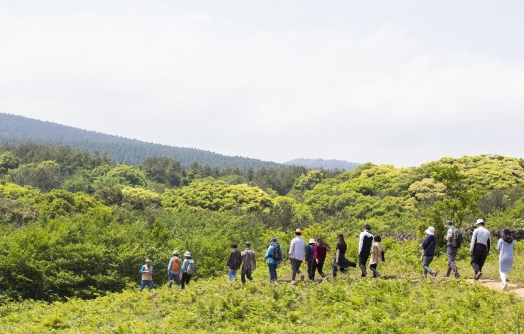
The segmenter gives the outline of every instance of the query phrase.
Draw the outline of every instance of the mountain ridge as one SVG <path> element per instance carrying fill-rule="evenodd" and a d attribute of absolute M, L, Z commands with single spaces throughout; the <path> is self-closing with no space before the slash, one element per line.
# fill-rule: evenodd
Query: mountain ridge
<path fill-rule="evenodd" d="M 86 150 L 92 153 L 96 151 L 107 154 L 116 161 L 131 164 L 137 164 L 149 157 L 158 156 L 164 156 L 179 161 L 183 165 L 187 167 L 196 162 L 201 165 L 207 165 L 220 168 L 230 167 L 259 169 L 264 168 L 277 168 L 280 164 L 274 162 L 238 156 L 229 156 L 209 151 L 193 148 L 178 147 L 132 139 L 69 126 L 6 113 L 0 113 L 0 143 L 17 144 L 29 141 L 42 144 L 59 145 L 64 145 L 74 149 Z"/>

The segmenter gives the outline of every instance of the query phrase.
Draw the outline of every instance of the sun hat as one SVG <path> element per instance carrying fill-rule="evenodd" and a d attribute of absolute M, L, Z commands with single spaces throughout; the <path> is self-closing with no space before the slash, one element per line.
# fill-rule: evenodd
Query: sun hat
<path fill-rule="evenodd" d="M 435 231 L 434 227 L 431 226 L 424 232 L 429 235 L 434 235 Z"/>
<path fill-rule="evenodd" d="M 483 223 L 485 223 L 485 222 L 481 217 L 479 220 L 478 218 L 475 224 L 476 225 Z"/>
<path fill-rule="evenodd" d="M 191 255 L 189 251 L 186 251 L 184 254 L 185 257 L 191 257 Z"/>
<path fill-rule="evenodd" d="M 310 238 L 309 241 L 310 245 L 312 243 L 315 243 L 315 239 L 314 238 Z"/>
<path fill-rule="evenodd" d="M 178 251 L 176 250 L 174 250 L 173 253 L 173 255 L 179 255 Z"/>
<path fill-rule="evenodd" d="M 301 234 L 302 232 L 302 230 L 297 228 L 294 232 L 296 234 Z"/>
<path fill-rule="evenodd" d="M 145 261 L 147 263 L 151 263 L 151 261 L 148 257 Z"/>

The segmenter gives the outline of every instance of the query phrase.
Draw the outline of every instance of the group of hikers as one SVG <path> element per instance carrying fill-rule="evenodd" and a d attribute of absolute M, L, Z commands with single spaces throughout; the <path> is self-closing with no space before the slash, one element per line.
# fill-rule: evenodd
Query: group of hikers
<path fill-rule="evenodd" d="M 294 231 L 295 236 L 291 241 L 287 258 L 292 266 L 291 283 L 297 284 L 297 274 L 303 282 L 306 277 L 300 269 L 303 261 L 307 262 L 308 280 L 314 280 L 316 271 L 324 279 L 323 267 L 330 247 L 320 237 L 310 238 L 307 246 L 302 236 L 302 232 L 299 228 Z M 384 250 L 381 241 L 381 235 L 372 235 L 370 225 L 366 224 L 359 236 L 358 257 L 358 265 L 361 271 L 361 277 L 381 277 L 376 267 L 385 261 Z M 241 282 L 245 285 L 246 279 L 252 281 L 252 273 L 256 268 L 256 257 L 249 242 L 245 242 L 245 248 L 242 252 L 238 250 L 238 244 L 233 241 L 229 255 L 224 267 L 228 269 L 228 283 L 237 280 L 237 271 L 241 269 Z M 482 269 L 491 247 L 491 234 L 485 227 L 484 219 L 478 219 L 475 224 L 476 228 L 473 233 L 470 246 L 471 264 L 474 271 L 474 279 L 478 280 L 482 275 Z M 194 262 L 189 251 L 185 251 L 183 263 L 175 250 L 168 264 L 168 288 L 172 287 L 173 282 L 182 289 L 188 284 L 194 272 Z M 503 291 L 507 288 L 507 273 L 511 270 L 514 257 L 513 253 L 515 242 L 509 230 L 504 228 L 496 248 L 500 252 L 499 261 L 499 268 Z M 444 225 L 446 232 L 444 238 L 447 244 L 446 251 L 448 262 L 447 270 L 444 277 L 449 277 L 453 271 L 455 277 L 459 278 L 460 274 L 455 263 L 455 259 L 462 242 L 462 233 L 454 226 L 452 221 L 446 221 Z M 431 226 L 425 230 L 426 236 L 420 247 L 424 250 L 421 258 L 424 276 L 430 275 L 436 277 L 438 272 L 429 267 L 435 255 L 437 240 L 435 236 L 435 228 Z M 284 260 L 284 251 L 275 237 L 269 240 L 270 244 L 264 256 L 264 262 L 268 264 L 270 282 L 278 281 L 277 268 Z M 337 276 L 338 271 L 346 274 L 349 267 L 357 268 L 357 263 L 353 262 L 346 258 L 347 245 L 342 234 L 338 234 L 336 247 L 333 258 L 332 267 L 333 278 Z M 140 291 L 146 286 L 152 289 L 152 277 L 154 270 L 147 258 L 141 269 L 142 280 Z M 368 274 L 367 267 L 368 260 L 372 274 Z"/>
<path fill-rule="evenodd" d="M 168 282 L 169 280 L 168 288 L 172 287 L 173 282 L 182 289 L 189 283 L 191 278 L 195 271 L 195 264 L 190 252 L 186 251 L 183 255 L 185 259 L 182 261 L 177 250 L 175 250 L 168 264 L 167 270 L 168 272 Z M 153 286 L 153 282 L 154 268 L 151 264 L 151 260 L 149 258 L 145 260 L 145 264 L 141 267 L 140 272 L 142 274 L 142 278 L 140 288 L 140 293 L 146 285 L 150 291 Z"/>
<path fill-rule="evenodd" d="M 291 265 L 292 272 L 291 277 L 291 283 L 297 283 L 297 275 L 300 275 L 300 280 L 304 280 L 305 276 L 300 269 L 303 262 L 307 261 L 307 271 L 309 280 L 314 280 L 316 272 L 323 278 L 325 277 L 323 270 L 324 264 L 330 247 L 323 241 L 321 237 L 314 238 L 310 238 L 307 246 L 302 236 L 302 232 L 299 228 L 294 231 L 295 237 L 291 242 L 288 254 L 288 259 Z M 366 263 L 371 256 L 370 267 L 374 277 L 379 277 L 380 273 L 377 270 L 377 265 L 381 264 L 384 260 L 384 253 L 380 235 L 374 235 L 370 233 L 371 227 L 365 224 L 364 231 L 360 234 L 359 245 L 359 266 L 362 272 L 362 277 L 367 277 Z M 347 245 L 342 234 L 338 234 L 337 238 L 338 240 L 336 247 L 332 264 L 333 277 L 336 277 L 339 270 L 343 273 L 347 273 L 347 268 L 352 267 L 357 267 L 356 263 L 351 261 L 346 258 Z M 275 281 L 278 279 L 276 268 L 284 259 L 282 247 L 278 243 L 276 238 L 271 238 L 269 246 L 264 257 L 264 261 L 268 261 L 270 281 Z"/>
<path fill-rule="evenodd" d="M 491 234 L 485 227 L 486 222 L 482 219 L 477 219 L 471 241 L 469 250 L 471 257 L 471 265 L 474 271 L 474 279 L 477 280 L 482 276 L 482 270 L 486 259 L 490 252 L 491 246 Z M 507 274 L 511 270 L 514 260 L 514 253 L 515 241 L 509 229 L 503 229 L 496 248 L 499 253 L 499 271 L 501 279 L 501 288 L 506 291 L 507 285 Z M 446 253 L 448 261 L 447 271 L 444 277 L 450 277 L 452 270 L 455 277 L 459 279 L 460 275 L 455 262 L 455 259 L 462 242 L 462 236 L 460 231 L 455 228 L 452 221 L 446 221 L 444 226 L 447 230 L 444 238 L 446 242 Z M 429 273 L 435 278 L 439 272 L 431 269 L 429 265 L 432 261 L 435 254 L 435 248 L 437 241 L 435 235 L 435 228 L 430 226 L 425 232 L 427 235 L 420 247 L 423 249 L 422 260 L 425 277 Z"/>

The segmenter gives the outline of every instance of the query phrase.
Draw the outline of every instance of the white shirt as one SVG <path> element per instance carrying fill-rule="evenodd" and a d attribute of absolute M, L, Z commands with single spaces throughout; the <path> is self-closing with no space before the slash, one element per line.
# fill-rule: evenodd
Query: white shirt
<path fill-rule="evenodd" d="M 471 241 L 470 250 L 471 252 L 472 250 L 473 252 L 475 243 L 483 244 L 488 246 L 488 253 L 490 247 L 489 247 L 491 243 L 491 236 L 489 231 L 482 226 L 479 226 L 474 230 Z M 489 245 L 488 243 L 489 240 Z"/>
<path fill-rule="evenodd" d="M 290 246 L 289 255 L 290 258 L 298 260 L 304 260 L 305 258 L 305 243 L 304 239 L 300 236 L 296 236 L 292 241 Z"/>

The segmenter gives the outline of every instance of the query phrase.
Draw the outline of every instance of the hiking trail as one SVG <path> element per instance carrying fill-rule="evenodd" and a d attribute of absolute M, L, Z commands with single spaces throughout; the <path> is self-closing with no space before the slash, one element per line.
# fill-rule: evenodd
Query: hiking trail
<path fill-rule="evenodd" d="M 477 282 L 480 282 L 484 287 L 497 291 L 502 292 L 501 282 L 499 280 L 495 280 L 490 278 L 483 278 L 485 279 L 481 279 Z M 506 288 L 505 292 L 511 292 L 516 294 L 517 298 L 522 299 L 524 299 L 524 288 L 517 285 L 516 284 L 508 283 L 508 285 Z M 474 279 L 467 279 L 466 281 L 471 284 L 472 284 L 476 283 Z"/>

